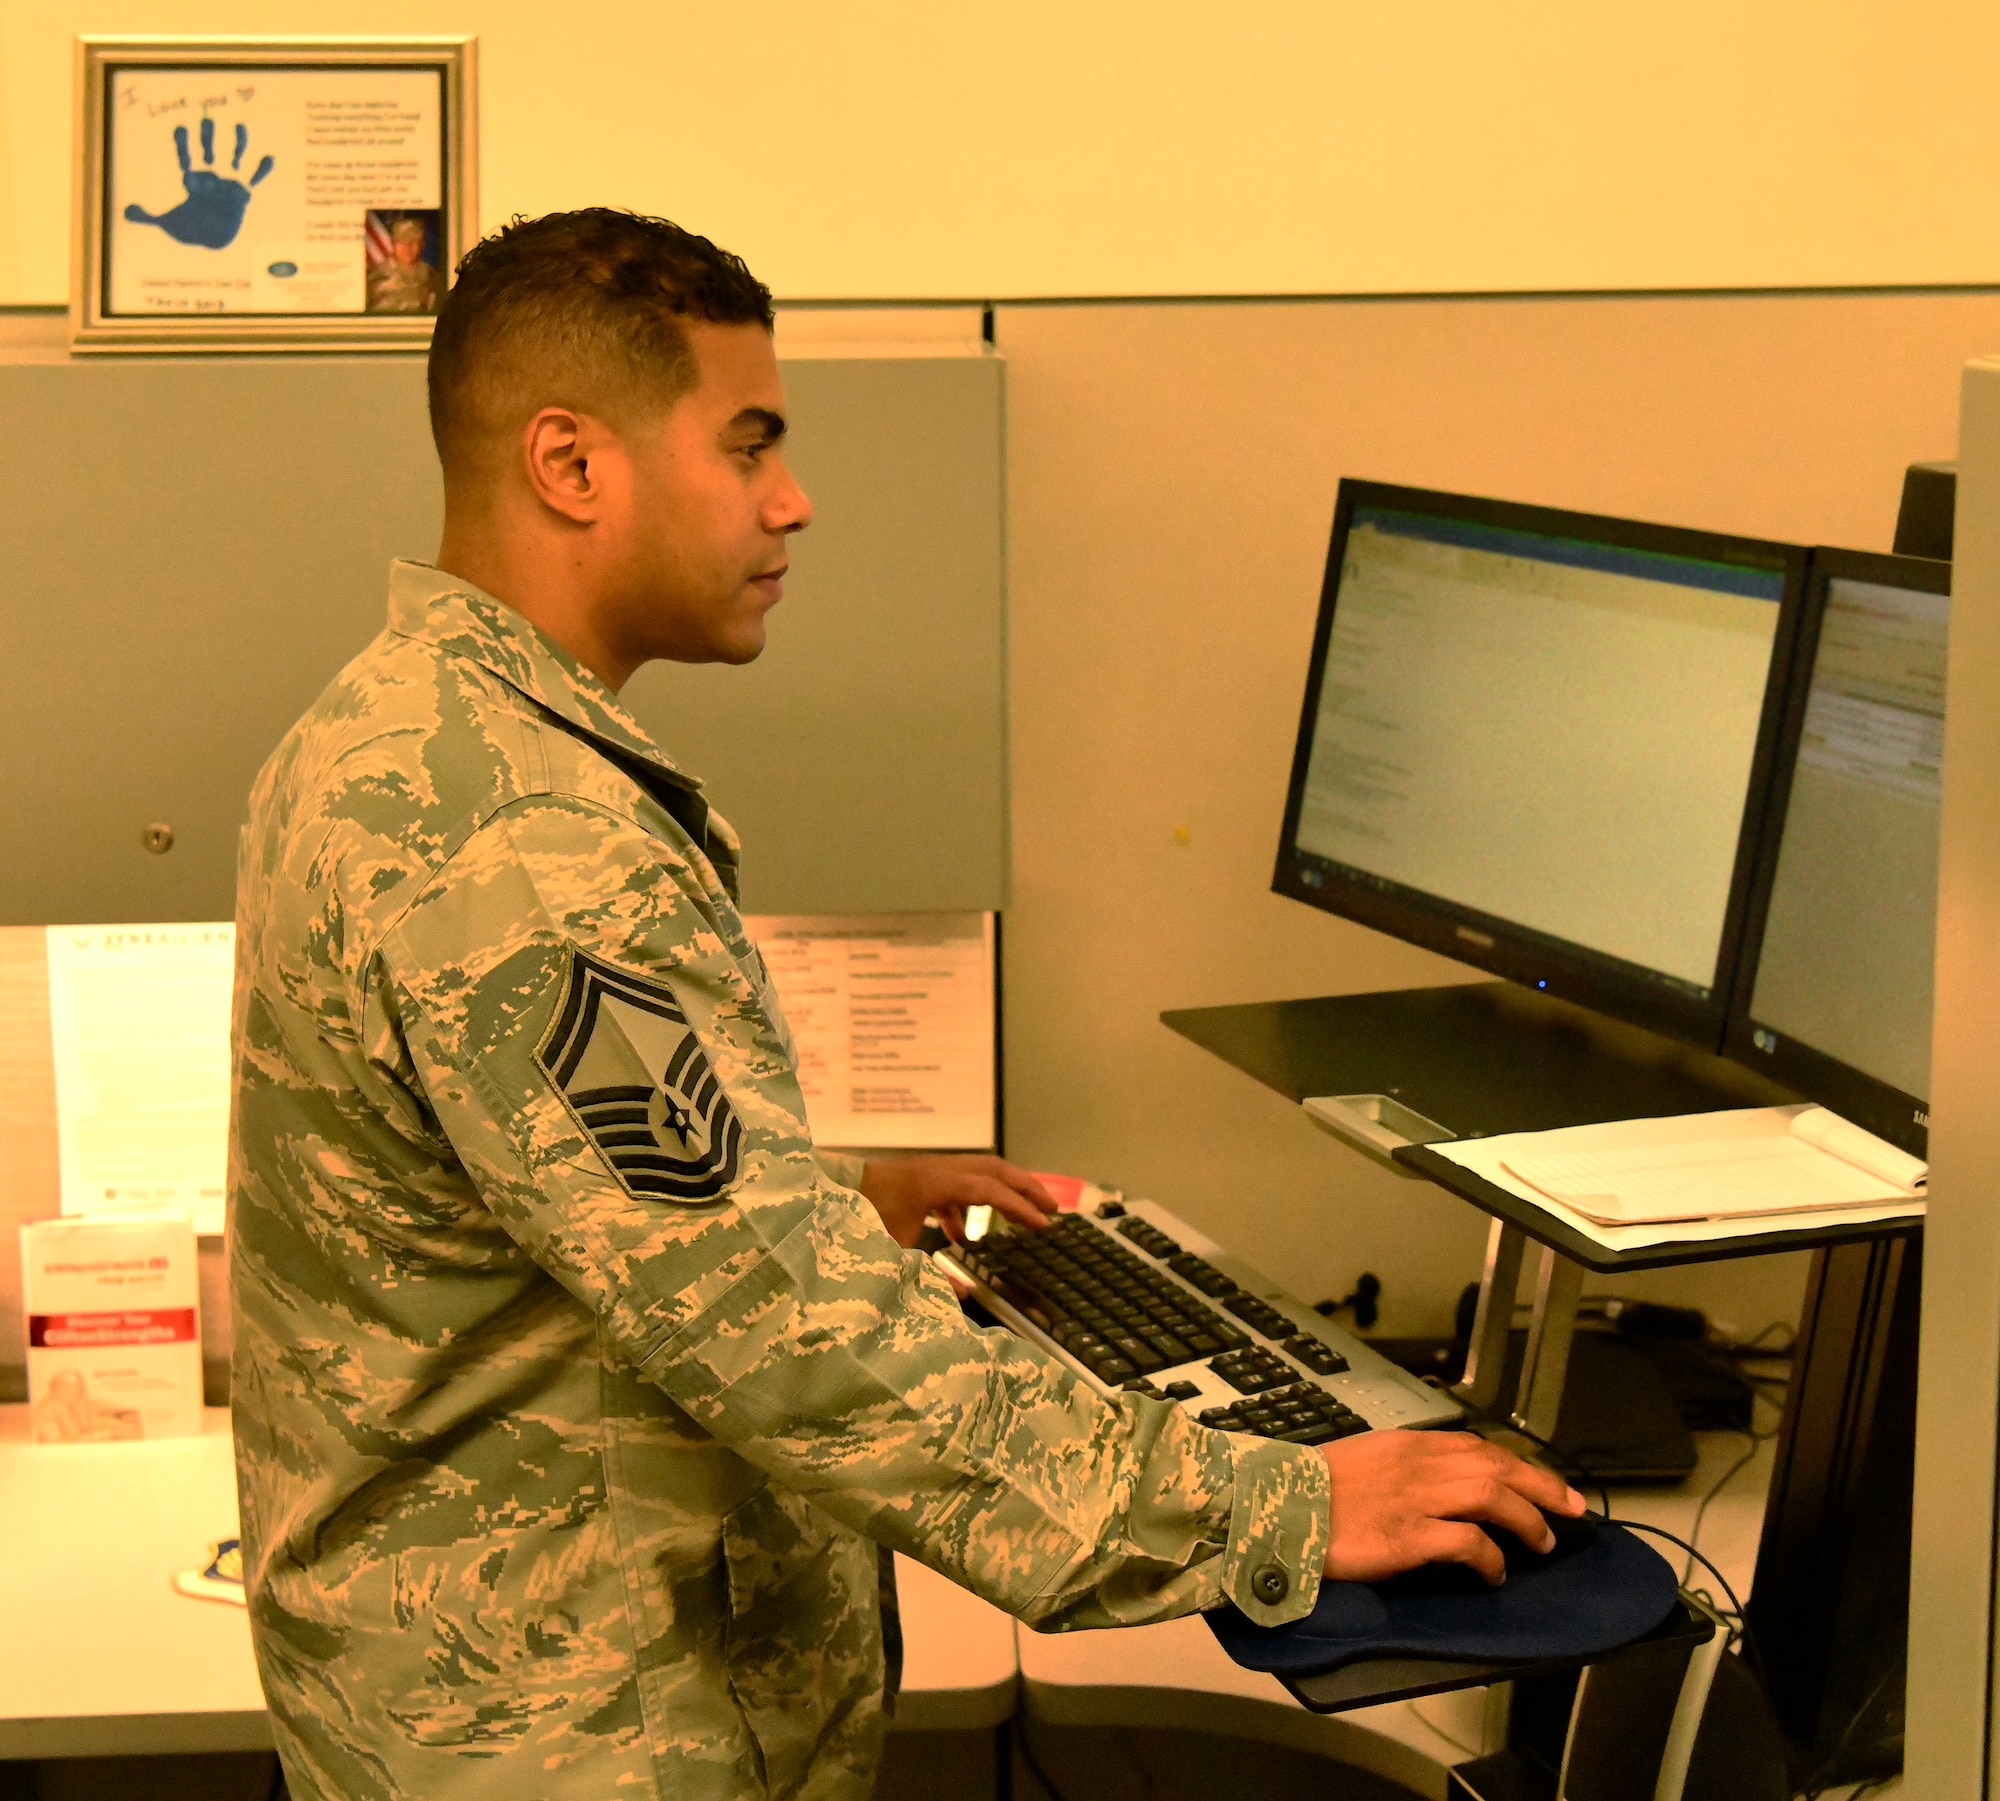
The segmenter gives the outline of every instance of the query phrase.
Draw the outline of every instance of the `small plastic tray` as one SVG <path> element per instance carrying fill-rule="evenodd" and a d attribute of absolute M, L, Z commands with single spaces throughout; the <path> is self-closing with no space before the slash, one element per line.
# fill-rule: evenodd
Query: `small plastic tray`
<path fill-rule="evenodd" d="M 1406 1146 L 1428 1144 L 1454 1139 L 1456 1134 L 1389 1095 L 1377 1093 L 1305 1098 L 1301 1106 L 1316 1124 L 1405 1176 L 1415 1175 L 1393 1160 L 1393 1152 Z"/>

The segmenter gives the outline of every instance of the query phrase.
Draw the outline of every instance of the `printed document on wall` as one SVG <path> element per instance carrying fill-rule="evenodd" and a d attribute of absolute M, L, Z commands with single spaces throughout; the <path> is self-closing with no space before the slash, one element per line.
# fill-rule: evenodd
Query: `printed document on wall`
<path fill-rule="evenodd" d="M 191 1214 L 198 1234 L 223 1231 L 230 1081 L 229 1043 L 234 927 L 227 923 L 48 927 L 46 937 L 63 1214 L 159 1207 Z"/>
<path fill-rule="evenodd" d="M 995 1135 L 995 1000 L 993 919 L 989 913 L 830 916 L 754 916 L 745 921 L 765 960 L 794 1039 L 814 1141 L 829 1147 L 880 1149 L 975 1149 L 992 1147 Z"/>

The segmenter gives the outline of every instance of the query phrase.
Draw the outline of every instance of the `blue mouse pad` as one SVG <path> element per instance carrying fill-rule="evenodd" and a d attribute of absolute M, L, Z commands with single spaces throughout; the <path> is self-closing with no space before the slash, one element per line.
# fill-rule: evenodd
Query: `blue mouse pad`
<path fill-rule="evenodd" d="M 1640 1638 L 1666 1618 L 1675 1603 L 1679 1581 L 1668 1562 L 1640 1538 L 1595 1514 L 1575 1521 L 1551 1518 L 1558 1545 L 1543 1557 L 1502 1529 L 1485 1528 L 1506 1555 L 1507 1581 L 1496 1589 L 1464 1565 L 1434 1564 L 1376 1584 L 1324 1581 L 1311 1614 L 1276 1628 L 1256 1625 L 1231 1604 L 1204 1616 L 1225 1650 L 1240 1665 L 1261 1671 L 1297 1675 L 1322 1673 L 1361 1658 L 1391 1655 L 1466 1661 L 1523 1661 L 1595 1655 Z"/>

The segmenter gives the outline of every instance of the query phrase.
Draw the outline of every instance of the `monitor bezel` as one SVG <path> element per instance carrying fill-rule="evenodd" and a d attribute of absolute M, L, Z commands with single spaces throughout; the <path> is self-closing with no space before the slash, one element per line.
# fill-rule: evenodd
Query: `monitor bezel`
<path fill-rule="evenodd" d="M 1272 886 L 1273 891 L 1515 982 L 1713 1051 L 1722 1043 L 1756 852 L 1756 832 L 1774 755 L 1804 583 L 1805 548 L 1766 540 L 1344 477 L 1338 491 Z M 1634 965 L 1435 896 L 1329 871 L 1318 887 L 1305 883 L 1298 874 L 1296 836 L 1347 539 L 1355 511 L 1364 507 L 1407 510 L 1471 523 L 1556 535 L 1638 551 L 1744 564 L 1780 576 L 1779 611 L 1728 898 L 1709 995 L 1703 1000 Z"/>
<path fill-rule="evenodd" d="M 1949 561 L 1820 547 L 1811 550 L 1795 654 L 1795 673 L 1786 702 L 1767 799 L 1723 1049 L 1726 1056 L 1917 1156 L 1927 1156 L 1928 1098 L 1912 1095 L 1756 1020 L 1752 1013 L 1756 972 L 1760 958 L 1829 587 L 1833 580 L 1850 580 L 1950 596 L 1952 566 Z M 1759 1030 L 1771 1035 L 1768 1050 L 1755 1041 Z"/>

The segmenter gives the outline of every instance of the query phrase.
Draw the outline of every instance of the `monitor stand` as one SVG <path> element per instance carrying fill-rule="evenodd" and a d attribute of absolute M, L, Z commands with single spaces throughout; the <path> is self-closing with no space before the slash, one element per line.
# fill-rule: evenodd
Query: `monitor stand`
<path fill-rule="evenodd" d="M 1316 1121 L 1397 1170 L 1444 1186 L 1493 1214 L 1467 1366 L 1454 1392 L 1467 1406 L 1492 1417 L 1500 1407 L 1514 1305 L 1533 1247 L 1529 1336 L 1507 1414 L 1518 1429 L 1545 1443 L 1555 1431 L 1585 1268 L 1607 1271 L 1694 1260 L 1681 1245 L 1630 1253 L 1611 1252 L 1422 1149 L 1423 1142 L 1783 1103 L 1797 1098 L 1722 1057 L 1514 984 L 1496 982 L 1175 1011 L 1161 1015 L 1167 1026 L 1291 1099 L 1306 1104 Z"/>
<path fill-rule="evenodd" d="M 1470 1361 L 1456 1393 L 1489 1414 L 1499 1403 L 1513 1303 L 1533 1245 L 1533 1322 L 1511 1418 L 1545 1440 L 1555 1428 L 1583 1268 L 1615 1271 L 1790 1249 L 1812 1249 L 1814 1258 L 1749 1610 L 1774 1705 L 1807 1774 L 1824 1783 L 1875 1774 L 1900 1762 L 1902 1649 L 1906 1638 L 1920 1221 L 1652 1248 L 1612 1253 L 1491 1190 L 1419 1144 L 1372 1148 L 1400 1172 L 1438 1182 L 1493 1214 Z M 1298 1103 L 1313 1097 L 1385 1098 L 1461 1137 L 1778 1104 L 1799 1098 L 1724 1059 L 1504 982 L 1186 1010 L 1162 1014 L 1167 1026 Z"/>
<path fill-rule="evenodd" d="M 1295 1101 L 1321 1096 L 1385 1094 L 1459 1138 L 1761 1105 L 1797 1098 L 1731 1061 L 1577 1005 L 1502 981 L 1173 1011 L 1161 1015 L 1168 1027 Z"/>

